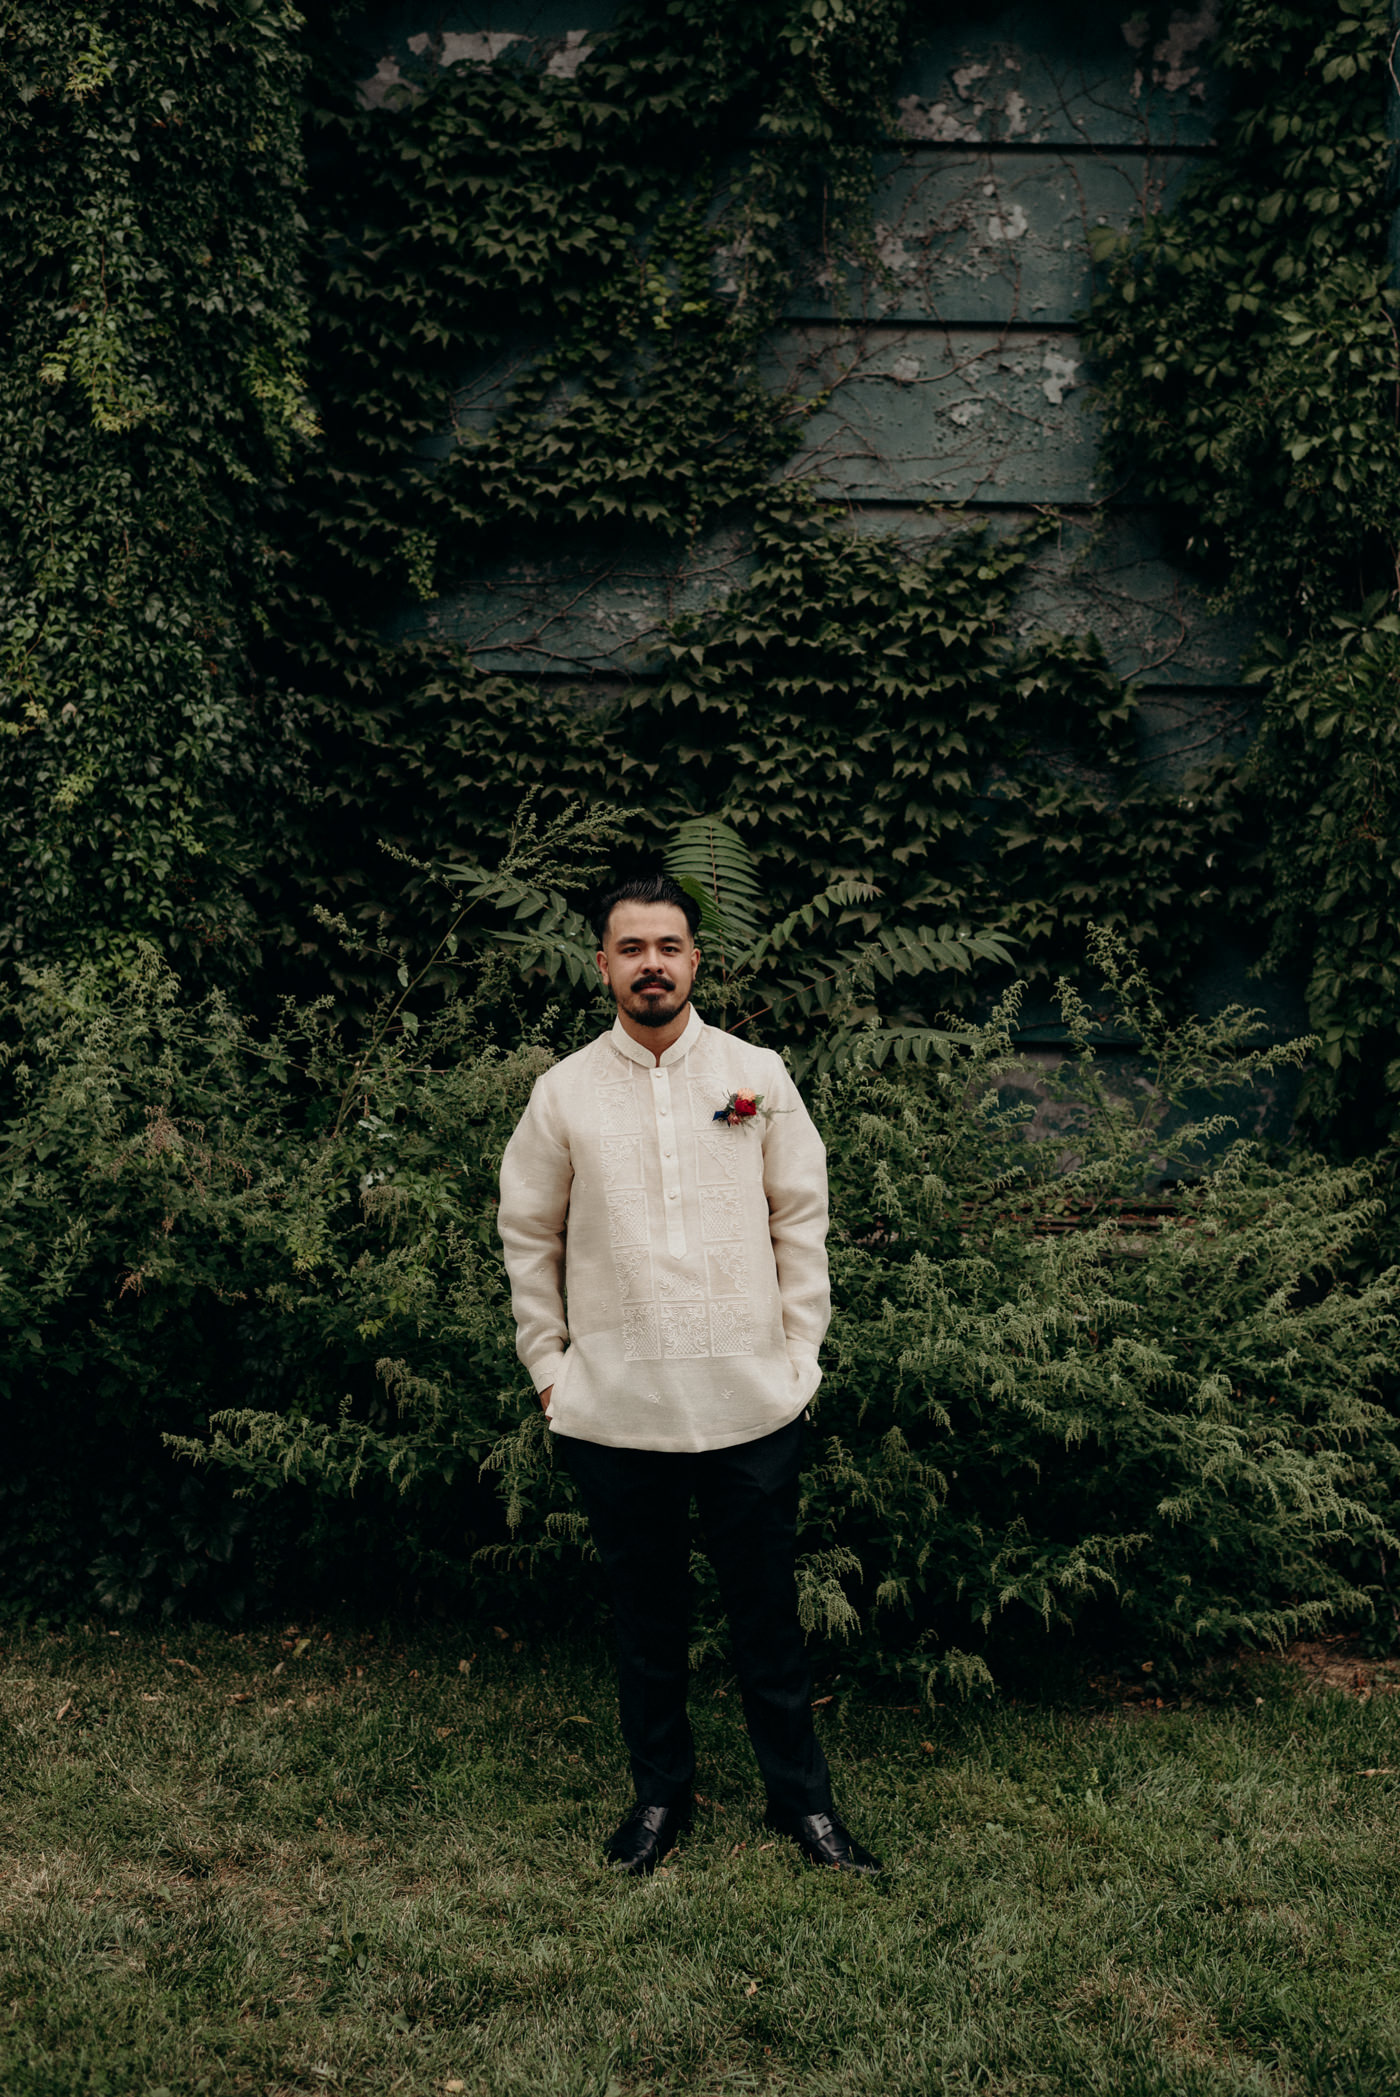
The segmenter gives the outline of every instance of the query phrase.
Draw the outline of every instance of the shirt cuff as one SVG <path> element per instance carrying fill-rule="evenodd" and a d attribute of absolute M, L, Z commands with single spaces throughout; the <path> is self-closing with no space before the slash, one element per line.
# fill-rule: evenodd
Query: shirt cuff
<path fill-rule="evenodd" d="M 537 1394 L 552 1386 L 556 1380 L 564 1360 L 563 1350 L 556 1350 L 526 1365 L 528 1373 Z"/>

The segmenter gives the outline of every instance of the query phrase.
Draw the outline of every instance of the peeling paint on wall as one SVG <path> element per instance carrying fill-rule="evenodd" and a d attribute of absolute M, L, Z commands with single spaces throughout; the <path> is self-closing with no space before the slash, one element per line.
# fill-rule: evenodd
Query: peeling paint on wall
<path fill-rule="evenodd" d="M 981 135 L 975 124 L 971 124 L 941 101 L 926 106 L 916 94 L 900 98 L 897 106 L 899 127 L 907 137 L 941 142 L 981 142 Z"/>
<path fill-rule="evenodd" d="M 1217 34 L 1218 23 L 1213 0 L 1207 0 L 1194 14 L 1178 9 L 1170 17 L 1167 34 L 1154 48 L 1151 84 L 1173 95 L 1184 90 L 1191 98 L 1202 101 L 1206 92 L 1205 66 L 1194 55 Z M 1138 14 L 1122 25 L 1123 33 L 1131 48 L 1139 49 L 1147 39 L 1147 18 Z M 1140 66 L 1133 75 L 1133 94 L 1140 99 L 1147 81 L 1144 71 Z"/>
<path fill-rule="evenodd" d="M 877 221 L 873 228 L 876 255 L 881 265 L 890 271 L 897 272 L 905 271 L 910 267 L 912 259 L 903 239 L 895 228 Z"/>
<path fill-rule="evenodd" d="M 359 83 L 358 92 L 362 107 L 377 108 L 406 99 L 414 99 L 422 91 L 404 77 L 393 54 L 387 54 L 379 59 L 374 73 Z"/>
<path fill-rule="evenodd" d="M 444 32 L 438 40 L 425 32 L 407 38 L 409 48 L 416 56 L 434 58 L 439 65 L 446 66 L 462 63 L 489 65 L 508 48 L 523 39 L 516 33 L 478 32 L 470 33 Z"/>
<path fill-rule="evenodd" d="M 1203 69 L 1200 63 L 1188 64 L 1188 59 L 1216 34 L 1218 25 L 1213 0 L 1207 0 L 1194 15 L 1178 9 L 1172 13 L 1166 37 L 1155 48 L 1156 81 L 1170 93 L 1185 89 L 1197 95 L 1204 93 Z"/>
<path fill-rule="evenodd" d="M 1048 402 L 1056 406 L 1061 405 L 1066 392 L 1075 386 L 1080 359 L 1062 354 L 1048 348 L 1044 351 L 1042 367 L 1046 375 L 1042 384 L 1042 390 Z"/>
<path fill-rule="evenodd" d="M 990 240 L 1011 242 L 1024 236 L 1030 225 L 1025 212 L 1019 204 L 1014 204 L 1006 214 L 992 214 L 987 221 L 987 235 Z"/>
<path fill-rule="evenodd" d="M 573 77 L 588 55 L 588 30 L 574 29 L 567 32 L 562 46 L 555 50 L 547 62 L 545 69 L 548 74 L 557 77 Z"/>
<path fill-rule="evenodd" d="M 407 51 L 425 68 L 443 69 L 460 64 L 490 66 L 515 45 L 526 44 L 548 52 L 543 71 L 556 78 L 572 78 L 591 53 L 588 28 L 569 29 L 562 38 L 540 39 L 509 31 L 421 31 L 405 38 Z M 403 75 L 397 56 L 391 52 L 380 58 L 373 74 L 359 83 L 359 99 L 364 107 L 390 107 L 419 98 L 428 82 Z"/>

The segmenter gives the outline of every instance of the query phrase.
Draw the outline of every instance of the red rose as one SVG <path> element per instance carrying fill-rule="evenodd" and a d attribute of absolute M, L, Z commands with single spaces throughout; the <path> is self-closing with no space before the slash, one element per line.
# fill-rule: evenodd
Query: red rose
<path fill-rule="evenodd" d="M 750 1092 L 735 1093 L 732 1112 L 738 1117 L 745 1118 L 753 1116 L 756 1112 L 756 1103 L 754 1094 Z"/>

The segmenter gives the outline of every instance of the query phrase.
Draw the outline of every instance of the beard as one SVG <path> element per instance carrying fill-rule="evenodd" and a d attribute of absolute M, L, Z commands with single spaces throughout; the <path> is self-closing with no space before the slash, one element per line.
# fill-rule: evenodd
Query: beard
<path fill-rule="evenodd" d="M 617 1001 L 628 1017 L 641 1026 L 658 1028 L 668 1025 L 679 1015 L 689 1001 L 689 992 L 682 996 L 676 994 L 675 985 L 667 979 L 645 978 L 632 985 L 626 995 L 619 995 Z M 648 985 L 656 986 L 661 995 L 645 995 Z"/>

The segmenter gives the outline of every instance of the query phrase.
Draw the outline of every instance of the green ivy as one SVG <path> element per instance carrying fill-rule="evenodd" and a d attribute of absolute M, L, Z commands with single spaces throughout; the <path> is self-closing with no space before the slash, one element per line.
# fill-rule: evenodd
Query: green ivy
<path fill-rule="evenodd" d="M 163 6 L 24 0 L 6 11 L 0 41 L 5 122 L 0 137 L 0 205 L 7 243 L 0 381 L 0 794 L 8 899 L 0 946 L 39 958 L 131 950 L 143 937 L 202 960 L 216 947 L 242 948 L 255 930 L 238 890 L 266 850 L 249 787 L 272 784 L 295 760 L 261 724 L 246 653 L 267 583 L 268 549 L 258 523 L 264 488 L 285 473 L 312 429 L 301 386 L 304 322 L 297 285 L 301 181 L 299 16 L 281 0 L 179 0 Z"/>
<path fill-rule="evenodd" d="M 741 832 L 781 910 L 844 878 L 881 891 L 852 937 L 883 911 L 1015 939 L 1025 973 L 1042 984 L 1077 951 L 1087 922 L 1131 927 L 1164 981 L 1181 982 L 1219 923 L 1257 920 L 1261 887 L 1247 807 L 1227 766 L 1168 793 L 1141 784 L 1131 700 L 1091 642 L 1016 639 L 1009 604 L 1028 546 L 962 534 L 912 545 L 820 509 L 789 476 L 818 393 L 774 386 L 763 356 L 799 270 L 824 243 L 837 285 L 869 248 L 868 199 L 907 23 L 904 0 L 634 0 L 572 70 L 524 38 L 490 65 L 438 65 L 432 45 L 383 107 L 365 107 L 330 4 L 307 27 L 275 0 L 187 0 L 170 12 L 25 0 L 0 45 L 9 85 L 10 343 L 0 363 L 7 554 L 1 609 L 7 842 L 21 871 L 7 939 L 27 955 L 105 951 L 142 936 L 220 965 L 307 955 L 357 999 L 372 988 L 315 930 L 317 904 L 411 936 L 420 893 L 396 856 L 494 864 L 529 786 L 550 806 L 627 796 L 638 850 L 703 812 Z M 1179 210 L 1112 252 L 1091 324 L 1115 459 L 1170 504 L 1194 553 L 1237 594 L 1272 596 L 1284 631 L 1359 592 L 1378 567 L 1393 499 L 1394 431 L 1380 432 L 1390 324 L 1375 294 L 1384 228 L 1381 15 L 1333 0 L 1278 13 L 1236 4 L 1222 50 L 1251 92 Z M 463 652 L 390 639 L 407 601 L 475 587 L 503 557 L 597 560 L 642 538 L 685 554 L 721 525 L 743 542 L 743 582 L 700 615 L 671 625 L 645 679 L 591 691 L 487 675 Z M 1316 766 L 1262 775 L 1276 826 Z M 1323 918 L 1327 889 L 1290 902 L 1290 934 Z M 1274 890 L 1310 863 L 1278 830 Z"/>
<path fill-rule="evenodd" d="M 422 894 L 378 844 L 425 859 L 493 864 L 531 787 L 554 812 L 573 798 L 628 801 L 639 852 L 697 813 L 719 814 L 740 829 L 781 912 L 841 879 L 879 888 L 859 932 L 885 912 L 1015 937 L 1019 964 L 1041 983 L 1077 953 L 1088 922 L 1137 927 L 1163 979 L 1180 982 L 1221 909 L 1237 910 L 1251 880 L 1232 783 L 1221 769 L 1173 793 L 1145 789 L 1138 774 L 1132 701 L 1092 643 L 1014 640 L 1010 601 L 1032 543 L 963 532 L 913 545 L 813 503 L 791 465 L 818 393 L 774 389 L 762 360 L 805 256 L 868 257 L 872 154 L 887 138 L 902 5 L 643 3 L 628 8 L 572 74 L 550 71 L 550 46 L 523 39 L 490 64 L 437 66 L 430 46 L 381 108 L 360 105 L 350 60 L 321 55 L 312 201 L 313 386 L 326 437 L 287 492 L 278 526 L 285 586 L 274 607 L 275 675 L 315 697 L 308 761 L 324 793 L 281 830 L 289 939 L 301 937 L 312 902 L 342 908 L 412 944 Z M 504 558 L 598 563 L 645 543 L 687 552 L 719 525 L 740 536 L 744 579 L 701 614 L 672 623 L 635 684 L 595 691 L 484 674 L 463 651 L 387 639 L 410 599 L 478 588 Z M 326 955 L 347 993 L 366 996 L 338 953 Z"/>
<path fill-rule="evenodd" d="M 288 608 L 317 634 L 326 617 L 369 632 L 404 592 L 449 588 L 515 542 L 629 524 L 678 540 L 755 497 L 797 443 L 807 402 L 776 406 L 758 368 L 763 346 L 790 287 L 799 244 L 820 234 L 838 251 L 862 243 L 873 149 L 885 133 L 883 86 L 896 54 L 905 1 L 685 0 L 665 6 L 626 4 L 599 47 L 569 75 L 551 73 L 541 47 L 526 39 L 491 64 L 423 65 L 386 107 L 362 108 L 347 78 L 318 113 L 321 180 L 315 193 L 317 384 L 329 441 L 299 489 L 292 529 L 308 530 L 326 594 L 297 594 Z"/>
<path fill-rule="evenodd" d="M 1219 56 L 1237 71 L 1237 107 L 1221 145 L 1170 213 L 1124 239 L 1100 235 L 1104 283 L 1092 311 L 1088 342 L 1098 366 L 1112 462 L 1169 505 L 1182 546 L 1228 598 L 1254 607 L 1269 638 L 1254 676 L 1262 689 L 1262 726 L 1245 778 L 1268 822 L 1274 962 L 1305 975 L 1311 1026 L 1324 1043 L 1323 1072 L 1311 1093 L 1313 1114 L 1349 1147 L 1366 1146 L 1395 1123 L 1400 1077 L 1395 987 L 1400 983 L 1400 803 L 1394 789 L 1397 557 L 1400 553 L 1400 373 L 1389 263 L 1393 19 L 1381 0 L 1322 0 L 1281 8 L 1260 0 L 1234 0 L 1225 17 Z"/>
<path fill-rule="evenodd" d="M 1236 73 L 1238 105 L 1220 143 L 1169 212 L 1124 236 L 1102 229 L 1093 237 L 1103 285 L 1092 306 L 1086 343 L 1095 361 L 1109 464 L 1135 476 L 1144 493 L 1168 504 L 1184 548 L 1237 599 L 1252 601 L 1291 632 L 1306 631 L 1319 613 L 1394 575 L 1392 549 L 1400 503 L 1400 452 L 1395 433 L 1396 341 L 1386 290 L 1389 222 L 1388 60 L 1393 27 L 1385 0 L 1314 0 L 1281 9 L 1269 0 L 1234 0 L 1226 15 L 1216 58 Z"/>

